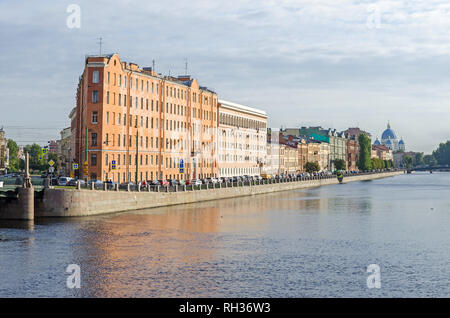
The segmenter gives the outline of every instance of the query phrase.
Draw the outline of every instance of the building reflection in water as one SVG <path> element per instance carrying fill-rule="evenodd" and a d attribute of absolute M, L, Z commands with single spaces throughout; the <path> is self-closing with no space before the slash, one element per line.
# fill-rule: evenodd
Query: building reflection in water
<path fill-rule="evenodd" d="M 259 255 L 274 257 L 276 248 L 288 253 L 292 247 L 289 242 L 298 241 L 300 233 L 316 233 L 324 236 L 335 231 L 331 222 L 326 216 L 330 213 L 370 211 L 370 200 L 364 200 L 364 196 L 353 197 L 348 195 L 346 187 L 324 187 L 274 193 L 145 210 L 94 217 L 66 219 L 36 219 L 36 225 L 59 228 L 55 239 L 67 239 L 66 247 L 57 252 L 49 251 L 49 258 L 59 255 L 64 258 L 55 262 L 59 264 L 77 264 L 81 266 L 82 286 L 80 290 L 65 290 L 66 296 L 111 297 L 157 297 L 161 296 L 178 297 L 223 295 L 214 291 L 221 290 L 216 276 L 223 272 L 223 281 L 233 279 L 227 271 Z M 8 226 L 20 226 L 13 222 Z M 27 229 L 32 231 L 33 227 L 28 225 Z"/>
<path fill-rule="evenodd" d="M 169 296 L 190 296 L 190 286 L 196 286 L 204 271 L 212 266 L 216 266 L 225 253 L 236 253 L 237 251 L 228 251 L 226 247 L 235 244 L 234 239 L 262 239 L 272 232 L 281 231 L 285 227 L 291 231 L 302 231 L 303 226 L 312 226 L 309 222 L 290 224 L 289 213 L 327 213 L 329 205 L 339 205 L 339 197 L 324 198 L 320 190 L 306 189 L 306 190 L 282 192 L 222 200 L 137 211 L 101 217 L 94 217 L 79 223 L 80 234 L 74 257 L 80 261 L 84 278 L 84 287 L 81 292 L 86 296 L 117 296 L 120 290 L 120 296 L 160 296 L 164 286 L 171 285 L 173 289 Z M 211 286 L 205 286 L 205 290 L 211 290 Z M 320 223 L 312 225 L 320 227 Z M 240 253 L 246 253 L 245 249 Z"/>

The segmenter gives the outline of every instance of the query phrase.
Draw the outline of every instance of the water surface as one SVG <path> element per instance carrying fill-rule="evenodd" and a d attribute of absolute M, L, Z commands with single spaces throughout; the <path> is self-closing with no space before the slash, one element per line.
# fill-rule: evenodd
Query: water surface
<path fill-rule="evenodd" d="M 376 180 L 298 190 L 102 216 L 70 219 L 38 219 L 33 223 L 0 221 L 0 297 L 286 297 L 450 297 L 450 173 L 418 173 Z M 66 269 L 69 264 L 78 264 L 81 269 L 81 289 L 66 288 Z M 368 289 L 366 268 L 369 264 L 378 264 L 381 269 L 381 289 Z"/>

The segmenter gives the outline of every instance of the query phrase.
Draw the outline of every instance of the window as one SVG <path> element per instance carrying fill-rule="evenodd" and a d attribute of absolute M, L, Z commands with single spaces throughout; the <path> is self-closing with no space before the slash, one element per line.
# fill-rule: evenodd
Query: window
<path fill-rule="evenodd" d="M 90 160 L 91 162 L 91 166 L 96 166 L 97 164 L 97 155 L 95 154 L 91 154 Z"/>
<path fill-rule="evenodd" d="M 109 124 L 109 112 L 106 112 L 106 124 Z"/>
<path fill-rule="evenodd" d="M 91 146 L 97 146 L 97 133 L 91 133 Z"/>
<path fill-rule="evenodd" d="M 119 92 L 118 101 L 118 105 L 121 106 L 121 95 Z"/>
<path fill-rule="evenodd" d="M 93 111 L 92 114 L 91 120 L 92 124 L 97 124 L 98 122 L 98 113 L 97 111 Z"/>
<path fill-rule="evenodd" d="M 99 91 L 95 90 L 93 91 L 92 92 L 92 103 L 97 103 L 98 101 L 98 92 Z"/>
<path fill-rule="evenodd" d="M 107 84 L 109 84 L 110 78 L 110 72 L 107 72 Z"/>
<path fill-rule="evenodd" d="M 99 83 L 99 71 L 94 71 L 93 73 L 93 77 L 92 82 L 95 83 Z"/>

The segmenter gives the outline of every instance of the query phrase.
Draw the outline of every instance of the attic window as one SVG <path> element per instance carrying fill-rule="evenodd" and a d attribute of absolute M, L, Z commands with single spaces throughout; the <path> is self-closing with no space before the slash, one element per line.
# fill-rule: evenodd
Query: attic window
<path fill-rule="evenodd" d="M 116 66 L 116 60 L 114 60 L 114 66 Z"/>

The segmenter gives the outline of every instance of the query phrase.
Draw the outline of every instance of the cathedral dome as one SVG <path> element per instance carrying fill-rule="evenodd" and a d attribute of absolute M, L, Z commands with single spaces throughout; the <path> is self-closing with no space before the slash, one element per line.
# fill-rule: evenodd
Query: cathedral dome
<path fill-rule="evenodd" d="M 374 145 L 380 145 L 381 144 L 379 140 L 377 139 L 379 138 L 377 138 L 374 143 Z"/>
<path fill-rule="evenodd" d="M 388 122 L 387 127 L 387 128 L 382 134 L 382 138 L 383 140 L 392 139 L 397 139 L 397 138 L 394 131 L 390 128 L 390 124 Z"/>
<path fill-rule="evenodd" d="M 402 138 L 399 142 L 399 145 L 404 145 L 404 142 Z"/>

